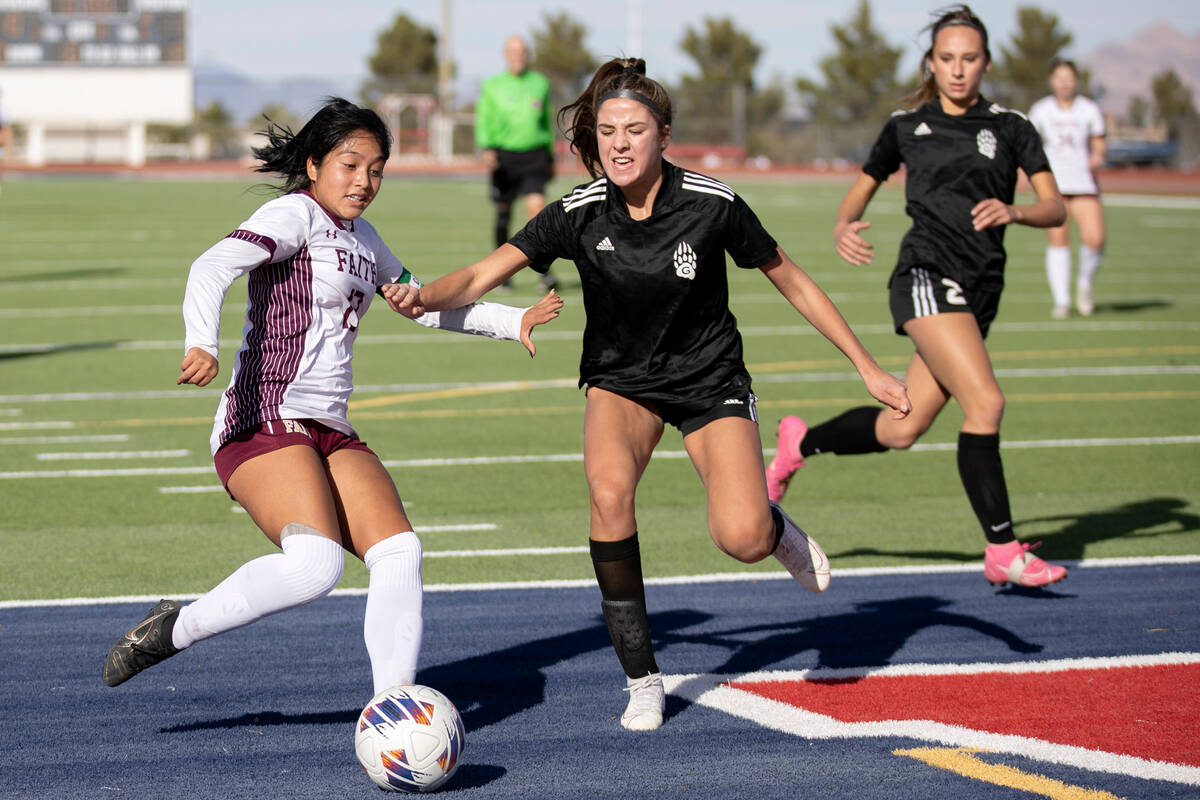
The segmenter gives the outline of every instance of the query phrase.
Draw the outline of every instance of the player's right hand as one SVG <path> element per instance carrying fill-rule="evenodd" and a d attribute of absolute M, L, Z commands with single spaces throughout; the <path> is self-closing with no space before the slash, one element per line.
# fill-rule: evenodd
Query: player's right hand
<path fill-rule="evenodd" d="M 834 235 L 836 250 L 839 256 L 852 265 L 863 265 L 871 263 L 873 256 L 873 246 L 859 235 L 859 232 L 869 228 L 872 223 L 860 221 L 855 221 L 844 225 L 835 226 Z"/>
<path fill-rule="evenodd" d="M 191 348 L 187 352 L 181 364 L 181 374 L 177 380 L 177 385 L 192 384 L 199 386 L 206 386 L 219 373 L 218 359 L 206 351 L 200 348 Z"/>

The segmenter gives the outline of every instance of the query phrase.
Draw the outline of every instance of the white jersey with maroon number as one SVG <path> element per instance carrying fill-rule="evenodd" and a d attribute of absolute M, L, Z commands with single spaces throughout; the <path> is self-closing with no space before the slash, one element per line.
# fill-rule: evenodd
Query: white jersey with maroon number
<path fill-rule="evenodd" d="M 1076 96 L 1069 108 L 1062 108 L 1052 95 L 1036 102 L 1030 109 L 1029 118 L 1037 128 L 1043 140 L 1043 145 L 1060 191 L 1064 194 L 1098 194 L 1098 188 L 1089 163 L 1091 137 L 1106 135 L 1103 115 L 1098 105 L 1086 97 Z"/>
<path fill-rule="evenodd" d="M 213 452 L 237 433 L 265 421 L 280 419 L 313 419 L 352 435 L 346 411 L 352 388 L 351 360 L 359 322 L 369 307 L 379 285 L 416 281 L 365 219 L 343 221 L 330 216 L 307 192 L 296 192 L 267 202 L 236 230 L 199 257 L 191 266 L 183 308 L 186 331 L 185 350 L 198 346 L 216 357 L 218 348 L 220 309 L 229 286 L 242 274 L 250 275 L 245 323 L 229 384 L 219 405 L 210 442 Z M 504 339 L 519 339 L 522 309 L 488 303 L 477 303 L 452 312 L 430 313 L 417 320 L 424 325 Z"/>

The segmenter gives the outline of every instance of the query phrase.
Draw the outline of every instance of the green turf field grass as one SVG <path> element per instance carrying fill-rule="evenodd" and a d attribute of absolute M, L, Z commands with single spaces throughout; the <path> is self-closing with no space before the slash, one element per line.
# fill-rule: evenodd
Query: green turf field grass
<path fill-rule="evenodd" d="M 204 591 L 249 557 L 271 547 L 221 491 L 161 491 L 217 487 L 207 446 L 211 420 L 240 333 L 244 284 L 231 290 L 223 320 L 222 374 L 209 389 L 174 387 L 183 344 L 179 305 L 190 260 L 231 230 L 265 199 L 244 184 L 33 180 L 5 183 L 0 201 L 0 485 L 2 494 L 0 600 Z M 1005 465 L 1019 537 L 1045 540 L 1041 555 L 1058 558 L 1200 553 L 1200 445 L 1162 440 L 1200 435 L 1200 271 L 1196 209 L 1132 205 L 1109 198 L 1110 247 L 1096 290 L 1096 316 L 1051 323 L 1042 263 L 1044 234 L 1023 228 L 1010 229 L 1008 287 L 989 346 L 1009 400 L 1003 432 Z M 580 460 L 583 396 L 574 386 L 583 316 L 573 265 L 556 263 L 567 305 L 560 319 L 538 333 L 539 354 L 532 361 L 518 345 L 431 331 L 395 316 L 379 301 L 359 332 L 351 422 L 390 466 L 416 527 L 488 525 L 492 529 L 424 532 L 426 583 L 586 578 L 592 573 L 587 554 L 439 557 L 445 551 L 587 545 L 587 494 Z M 819 456 L 795 479 L 784 506 L 825 545 L 837 567 L 978 562 L 983 542 L 958 480 L 952 449 L 859 457 Z M 901 373 L 910 343 L 890 332 L 884 285 L 906 223 L 900 191 L 885 186 L 868 211 L 878 261 L 868 268 L 849 268 L 833 254 L 829 225 L 844 186 L 733 180 L 783 246 L 830 294 L 883 365 Z M 774 423 L 787 412 L 815 422 L 868 399 L 844 359 L 794 312 L 759 273 L 730 267 L 731 291 L 758 397 L 765 450 L 774 449 Z M 367 216 L 415 274 L 428 280 L 487 252 L 491 212 L 480 180 L 419 180 L 391 177 Z M 637 495 L 646 573 L 654 576 L 779 569 L 773 560 L 745 567 L 719 553 L 706 536 L 703 491 L 676 432 L 668 429 Z M 951 404 L 922 443 L 953 443 L 962 414 Z M 535 275 L 523 274 L 504 302 L 526 306 L 537 298 Z M 1147 437 L 1145 445 L 1079 446 L 1081 439 Z M 430 465 L 417 459 L 509 458 L 508 463 Z M 365 571 L 353 561 L 342 585 L 365 586 Z M 80 475 L 91 470 L 135 470 L 140 474 Z"/>

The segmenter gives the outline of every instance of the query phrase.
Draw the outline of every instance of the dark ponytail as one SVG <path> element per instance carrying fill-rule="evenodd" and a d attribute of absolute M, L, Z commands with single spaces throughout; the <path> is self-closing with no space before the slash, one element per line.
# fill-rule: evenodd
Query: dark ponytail
<path fill-rule="evenodd" d="M 386 161 L 390 153 L 391 135 L 383 121 L 374 110 L 357 106 L 342 98 L 330 97 L 322 108 L 296 133 L 266 117 L 267 129 L 261 132 L 268 140 L 267 146 L 252 148 L 252 153 L 261 162 L 254 170 L 263 173 L 274 173 L 283 177 L 283 183 L 273 188 L 283 194 L 310 188 L 311 182 L 307 173 L 307 162 L 310 156 L 315 164 L 320 164 L 328 154 L 349 136 L 359 131 L 364 131 L 375 138 Z"/>
<path fill-rule="evenodd" d="M 982 22 L 966 4 L 961 4 L 933 12 L 939 16 L 924 29 L 930 31 L 930 45 L 921 58 L 921 83 L 918 89 L 901 99 L 901 106 L 905 108 L 913 108 L 932 101 L 938 97 L 935 77 L 929 67 L 929 62 L 932 58 L 937 35 L 943 29 L 950 26 L 965 26 L 976 30 L 981 36 L 985 58 L 990 62 L 991 58 L 988 42 L 988 34 L 986 28 Z"/>
<path fill-rule="evenodd" d="M 558 122 L 573 150 L 578 153 L 585 167 L 593 177 L 599 177 L 603 172 L 600 160 L 596 135 L 597 118 L 596 113 L 600 104 L 612 92 L 624 92 L 620 96 L 636 99 L 650 109 L 658 124 L 660 132 L 670 127 L 672 116 L 671 98 L 662 86 L 645 75 L 645 62 L 641 59 L 617 58 L 609 61 L 599 67 L 588 86 L 577 100 L 558 111 Z"/>

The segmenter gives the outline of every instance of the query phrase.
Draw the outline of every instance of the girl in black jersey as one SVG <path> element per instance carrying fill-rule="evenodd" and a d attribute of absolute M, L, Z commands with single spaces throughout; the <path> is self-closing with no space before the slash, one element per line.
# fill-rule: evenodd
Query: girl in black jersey
<path fill-rule="evenodd" d="M 797 416 L 784 417 L 779 426 L 777 453 L 766 471 L 771 499 L 781 500 L 791 477 L 808 456 L 823 452 L 852 454 L 911 448 L 953 396 L 965 412 L 958 443 L 958 467 L 965 490 L 986 536 L 985 575 L 991 583 L 1043 586 L 1063 579 L 1066 569 L 1035 557 L 1014 536 L 999 449 L 999 426 L 1005 403 L 983 342 L 998 307 L 1005 257 L 1002 238 L 1005 226 L 1014 223 L 1044 228 L 1063 224 L 1065 208 L 1033 125 L 1023 116 L 990 103 L 980 96 L 980 81 L 990 65 L 986 28 L 967 6 L 956 6 L 931 24 L 931 45 L 924 58 L 924 81 L 914 98 L 923 104 L 916 110 L 896 113 L 886 125 L 860 175 L 838 208 L 834 237 L 838 254 L 852 265 L 871 263 L 873 247 L 861 235 L 871 224 L 860 219 L 879 185 L 903 163 L 906 167 L 907 211 L 914 223 L 902 242 L 897 266 L 890 280 L 890 304 L 897 332 L 910 336 L 916 348 L 905 374 L 914 412 L 902 420 L 869 407 L 854 408 L 810 430 Z M 1028 175 L 1038 200 L 1032 205 L 1012 205 L 1018 166 Z"/>
<path fill-rule="evenodd" d="M 583 455 L 591 505 L 590 544 L 606 622 L 631 694 L 620 724 L 632 730 L 651 730 L 663 724 L 664 690 L 652 648 L 646 610 L 634 505 L 635 490 L 667 423 L 680 428 L 686 449 L 706 489 L 709 534 L 720 549 L 742 562 L 758 562 L 773 553 L 805 588 L 821 592 L 829 583 L 828 562 L 818 545 L 767 499 L 756 410 L 735 321 L 729 310 L 725 252 L 742 268 L 761 270 L 790 303 L 853 362 L 871 395 L 904 417 L 910 408 L 903 384 L 876 365 L 827 296 L 778 247 L 745 203 L 724 183 L 679 168 L 662 159 L 670 135 L 671 100 L 661 85 L 645 77 L 643 60 L 617 59 L 602 65 L 581 97 L 560 112 L 573 145 L 595 179 L 548 206 L 511 240 L 483 260 L 417 289 L 387 288 L 384 294 L 396 308 L 459 306 L 493 288 L 527 265 L 542 266 L 559 257 L 574 260 L 581 278 L 587 320 L 581 364 L 581 383 L 587 386 Z"/>

